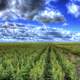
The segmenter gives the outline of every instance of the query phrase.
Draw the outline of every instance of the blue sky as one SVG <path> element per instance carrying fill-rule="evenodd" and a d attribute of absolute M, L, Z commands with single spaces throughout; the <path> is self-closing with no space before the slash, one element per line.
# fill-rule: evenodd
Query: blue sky
<path fill-rule="evenodd" d="M 20 3 L 17 4 L 16 0 L 9 0 L 7 1 L 11 1 L 11 3 L 8 8 L 3 9 L 4 7 L 4 5 L 2 9 L 4 10 L 0 10 L 0 40 L 1 42 L 12 41 L 12 42 L 17 41 L 55 41 L 62 42 L 71 41 L 69 42 L 75 41 L 79 42 L 80 40 L 80 0 L 46 0 L 43 3 L 44 0 L 28 0 L 29 1 L 25 2 L 27 0 L 18 0 Z M 41 1 L 42 1 L 42 3 L 40 2 Z M 32 4 L 34 5 L 29 5 Z M 3 1 L 5 0 L 1 0 Z M 23 1 L 23 4 L 22 2 Z M 40 5 L 37 5 L 38 4 Z M 8 27 L 5 27 L 6 26 Z"/>
<path fill-rule="evenodd" d="M 80 32 L 80 0 L 56 0 L 58 1 L 54 0 L 56 1 L 52 1 L 51 0 L 50 5 L 54 7 L 62 13 L 62 16 L 63 14 L 66 20 L 66 22 L 68 25 L 63 27 L 63 25 L 62 27 L 66 29 L 68 29 L 72 31 L 77 32 L 77 31 Z M 75 4 L 72 6 L 76 5 L 79 6 L 79 10 L 77 10 L 77 6 L 75 10 L 74 11 L 75 6 L 74 8 L 73 6 L 73 13 L 69 12 L 71 13 L 68 13 L 68 8 L 66 7 L 70 6 L 71 8 L 71 4 Z M 79 13 L 79 16 L 77 17 L 75 17 L 76 13 Z M 61 26 L 61 24 L 57 23 L 56 25 Z M 52 24 L 55 25 L 55 23 Z M 69 6 L 69 4 L 70 4 L 70 5 Z M 76 11 L 76 12 L 75 13 L 75 11 Z"/>
<path fill-rule="evenodd" d="M 64 18 L 66 21 L 55 22 L 55 21 L 51 23 L 49 23 L 49 26 L 53 27 L 57 27 L 61 28 L 61 27 L 65 29 L 67 29 L 74 32 L 80 32 L 80 0 L 45 0 L 46 5 L 45 3 L 45 5 L 50 8 L 51 8 L 51 11 L 53 11 L 52 15 L 54 19 L 55 14 L 60 13 L 59 17 L 60 15 L 60 17 L 64 16 Z M 18 20 L 17 22 L 27 23 L 26 24 L 30 23 L 33 24 L 31 23 L 35 24 L 39 24 L 40 22 L 39 21 L 37 22 L 34 20 L 35 21 L 26 19 L 26 21 L 22 20 Z M 39 15 L 38 17 L 43 15 L 44 14 L 45 14 L 45 12 L 41 12 L 44 13 L 41 15 L 40 14 L 42 13 L 38 12 L 40 13 L 36 15 Z M 50 15 L 46 15 L 46 16 L 50 17 Z M 48 10 L 47 14 L 50 12 Z M 57 12 L 53 12 L 56 11 L 57 10 Z M 14 1 L 16 0 L 12 0 Z M 18 0 L 20 1 L 22 0 Z M 56 10 L 53 10 L 54 9 Z M 35 16 L 34 17 L 35 19 Z"/>

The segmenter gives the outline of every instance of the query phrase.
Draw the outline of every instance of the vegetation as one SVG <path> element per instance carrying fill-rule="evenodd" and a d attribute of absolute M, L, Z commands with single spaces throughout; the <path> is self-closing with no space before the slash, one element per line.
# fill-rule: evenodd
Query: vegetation
<path fill-rule="evenodd" d="M 79 54 L 80 48 L 79 50 L 80 43 L 1 43 L 0 46 L 0 80 L 80 80 L 80 52 Z"/>

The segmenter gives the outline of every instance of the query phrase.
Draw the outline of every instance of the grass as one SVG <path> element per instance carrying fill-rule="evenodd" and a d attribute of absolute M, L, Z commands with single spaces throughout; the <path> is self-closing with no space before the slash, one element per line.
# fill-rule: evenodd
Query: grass
<path fill-rule="evenodd" d="M 39 42 L 41 43 L 0 43 L 0 80 L 80 80 L 79 74 L 80 76 L 80 43 L 43 43 Z"/>

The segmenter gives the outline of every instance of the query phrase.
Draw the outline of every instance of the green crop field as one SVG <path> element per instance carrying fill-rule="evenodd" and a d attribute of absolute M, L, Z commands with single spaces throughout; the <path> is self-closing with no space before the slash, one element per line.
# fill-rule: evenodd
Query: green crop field
<path fill-rule="evenodd" d="M 80 80 L 80 43 L 0 43 L 0 80 Z"/>

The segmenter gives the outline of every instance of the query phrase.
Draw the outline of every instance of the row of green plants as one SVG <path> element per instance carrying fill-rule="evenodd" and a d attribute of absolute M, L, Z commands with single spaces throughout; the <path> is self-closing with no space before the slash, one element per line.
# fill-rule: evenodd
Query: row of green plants
<path fill-rule="evenodd" d="M 75 69 L 75 64 L 72 63 L 68 58 L 64 52 L 61 48 L 58 48 L 53 45 L 49 44 L 43 44 L 43 45 L 38 43 L 36 44 L 31 44 L 33 45 L 29 44 L 24 46 L 23 44 L 19 46 L 15 45 L 14 46 L 16 47 L 12 47 L 12 45 L 8 46 L 8 49 L 6 45 L 3 49 L 3 46 L 0 46 L 0 80 L 80 80 L 77 78 L 76 67 Z"/>
<path fill-rule="evenodd" d="M 46 59 L 47 53 L 46 55 L 47 51 L 47 48 L 40 57 L 40 59 L 36 62 L 35 66 L 31 69 L 29 73 L 31 80 L 44 80 L 44 72 L 46 61 L 45 63 Z"/>
<path fill-rule="evenodd" d="M 57 57 L 54 51 L 53 50 L 52 48 L 51 53 L 51 59 L 52 71 L 53 80 L 64 80 L 64 77 L 65 75 L 61 65 L 59 65 L 59 60 L 58 62 Z"/>
<path fill-rule="evenodd" d="M 17 47 L 15 48 L 6 49 L 4 52 L 4 50 L 0 51 L 0 80 L 25 80 L 29 78 L 29 71 L 32 70 L 30 69 L 34 67 L 36 62 L 38 58 L 36 57 L 38 57 L 42 54 L 41 53 L 44 49 L 44 47 L 41 48 L 40 46 L 40 48 L 36 46 L 34 48 L 30 47 L 32 48 L 21 48 L 20 51 Z"/>
<path fill-rule="evenodd" d="M 69 80 L 78 80 L 77 75 L 76 68 L 75 64 L 74 64 L 66 57 L 64 53 L 62 53 L 61 49 L 54 48 L 54 51 L 56 55 L 57 59 L 59 62 L 58 62 L 60 66 L 61 66 L 63 71 L 64 71 L 65 75 L 64 78 L 68 79 Z"/>
<path fill-rule="evenodd" d="M 71 44 L 67 45 L 62 45 L 59 44 L 55 45 L 55 47 L 63 50 L 66 52 L 68 52 L 74 55 L 80 56 L 80 45 L 77 44 L 76 46 L 74 45 L 69 45 Z"/>

